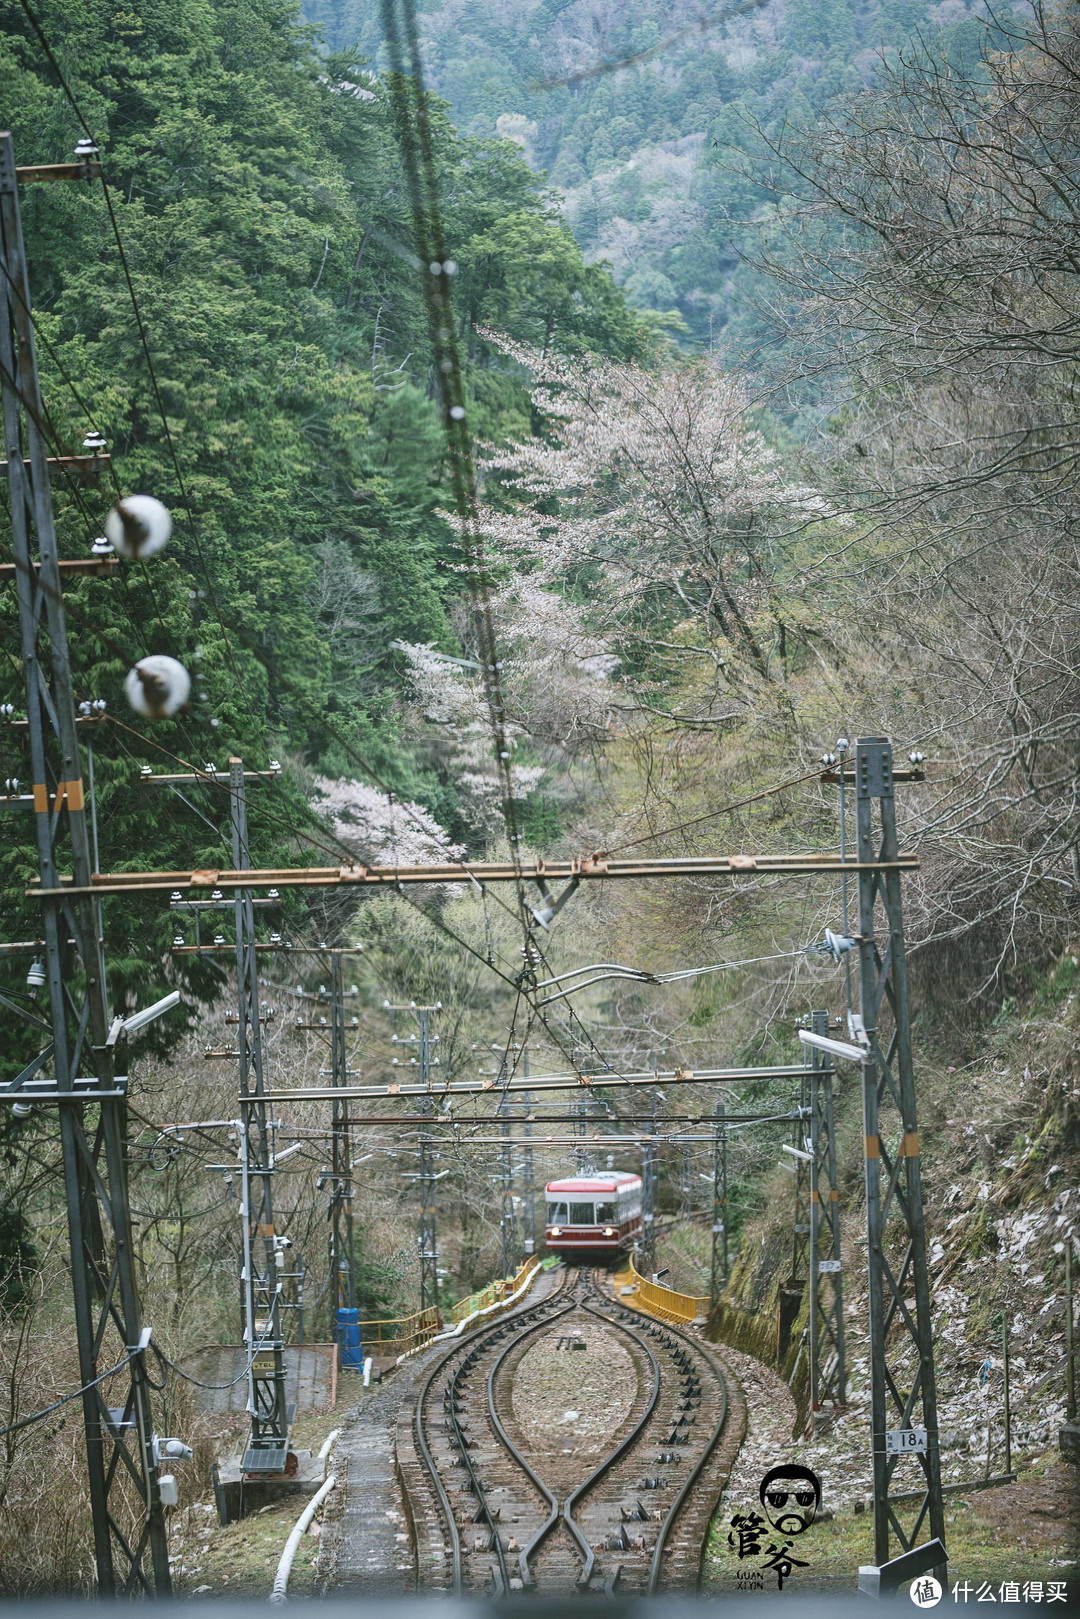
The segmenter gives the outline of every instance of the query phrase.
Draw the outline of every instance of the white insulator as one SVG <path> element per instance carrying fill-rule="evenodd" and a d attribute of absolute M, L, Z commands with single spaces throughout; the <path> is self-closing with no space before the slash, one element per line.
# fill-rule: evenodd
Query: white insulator
<path fill-rule="evenodd" d="M 171 515 L 162 503 L 153 497 L 145 495 L 130 495 L 114 504 L 105 521 L 106 536 L 116 551 L 127 559 L 143 559 L 161 551 L 168 541 L 172 528 Z"/>
<path fill-rule="evenodd" d="M 162 719 L 172 716 L 187 702 L 191 687 L 190 677 L 182 665 L 168 655 L 152 655 L 140 660 L 129 672 L 125 681 L 125 693 L 132 708 L 140 715 L 154 719 Z"/>

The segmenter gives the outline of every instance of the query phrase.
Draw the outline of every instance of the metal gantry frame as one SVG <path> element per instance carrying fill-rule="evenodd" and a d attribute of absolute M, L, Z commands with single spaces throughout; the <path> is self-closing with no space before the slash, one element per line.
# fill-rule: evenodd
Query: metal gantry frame
<path fill-rule="evenodd" d="M 289 1433 L 281 1310 L 282 1272 L 285 1260 L 285 1242 L 275 1228 L 272 1191 L 275 1145 L 259 992 L 254 908 L 251 891 L 239 886 L 235 892 L 236 951 L 243 1258 L 242 1278 L 243 1340 L 248 1359 L 248 1408 L 251 1425 L 248 1447 L 243 1458 L 244 1471 L 272 1474 L 284 1471 L 288 1455 Z M 242 759 L 229 760 L 229 796 L 233 860 L 238 871 L 250 866 L 245 780 Z"/>
<path fill-rule="evenodd" d="M 857 739 L 853 775 L 845 775 L 855 794 L 858 862 L 859 1015 L 852 1032 L 865 1050 L 862 1072 L 869 1285 L 871 1407 L 875 1570 L 860 1572 L 860 1583 L 875 1589 L 894 1544 L 900 1548 L 891 1573 L 908 1577 L 932 1568 L 946 1574 L 937 1407 L 910 1018 L 899 870 L 890 866 L 898 850 L 892 747 L 884 738 Z M 893 1499 L 911 1488 L 905 1474 L 914 1471 L 922 1486 L 914 1503 Z"/>
<path fill-rule="evenodd" d="M 150 1333 L 143 1325 L 136 1283 L 126 1163 L 126 1079 L 115 1072 L 119 1021 L 110 1017 L 103 944 L 94 907 L 83 894 L 68 896 L 61 892 L 61 868 L 70 866 L 72 887 L 86 891 L 94 869 L 84 792 L 48 463 L 12 137 L 0 133 L 0 375 L 20 632 L 43 920 L 43 954 L 49 1003 L 50 1045 L 8 1088 L 11 1093 L 51 1061 L 55 1085 L 35 1088 L 36 1097 L 58 1104 L 95 1564 L 100 1597 L 141 1592 L 170 1595 L 169 1557 L 156 1461 L 146 1354 Z M 98 1382 L 104 1370 L 119 1362 L 115 1379 Z"/>
<path fill-rule="evenodd" d="M 832 1088 L 833 1072 L 831 1060 L 819 1049 L 807 1048 L 810 1059 L 810 1243 L 809 1247 L 811 1408 L 810 1423 L 812 1432 L 816 1415 L 828 1403 L 840 1408 L 846 1403 L 844 1308 Z M 811 1014 L 810 1029 L 820 1035 L 828 1035 L 828 1013 L 818 1010 Z"/>

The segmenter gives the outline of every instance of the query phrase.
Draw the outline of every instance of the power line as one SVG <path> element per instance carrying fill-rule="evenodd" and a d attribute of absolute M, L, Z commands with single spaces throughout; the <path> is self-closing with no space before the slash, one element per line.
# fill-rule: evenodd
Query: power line
<path fill-rule="evenodd" d="M 31 1415 L 5 1427 L 0 1429 L 0 1437 L 20 1431 L 44 1419 L 65 1404 L 87 1393 L 129 1365 L 143 1350 L 137 1349 L 131 1351 L 115 1365 L 84 1385 L 62 1396 L 50 1405 Z"/>
<path fill-rule="evenodd" d="M 130 300 L 154 398 L 191 535 L 207 586 L 208 596 L 221 629 L 224 647 L 234 676 L 242 692 L 247 696 L 245 686 L 233 656 L 193 514 L 150 351 L 146 328 L 138 302 L 129 263 L 113 205 L 110 190 L 102 168 L 100 177 L 110 224 Z M 87 138 L 97 147 L 97 142 L 65 77 L 40 24 L 27 0 L 18 0 Z"/>

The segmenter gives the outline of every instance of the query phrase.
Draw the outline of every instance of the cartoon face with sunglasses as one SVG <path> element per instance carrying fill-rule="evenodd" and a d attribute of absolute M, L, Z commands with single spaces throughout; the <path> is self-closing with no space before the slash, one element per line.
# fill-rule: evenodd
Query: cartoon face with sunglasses
<path fill-rule="evenodd" d="M 821 1500 L 821 1487 L 818 1478 L 810 1469 L 797 1465 L 780 1465 L 769 1470 L 761 1481 L 759 1497 L 771 1525 L 778 1533 L 787 1537 L 804 1533 L 812 1524 Z"/>

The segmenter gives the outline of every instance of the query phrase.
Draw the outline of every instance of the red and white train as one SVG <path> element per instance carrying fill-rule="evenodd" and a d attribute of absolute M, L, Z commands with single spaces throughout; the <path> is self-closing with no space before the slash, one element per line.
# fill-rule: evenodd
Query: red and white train
<path fill-rule="evenodd" d="M 640 1177 L 631 1173 L 600 1172 L 549 1182 L 546 1187 L 546 1250 L 567 1259 L 579 1258 L 593 1262 L 611 1262 L 628 1249 L 640 1238 L 642 1226 L 642 1183 Z"/>

